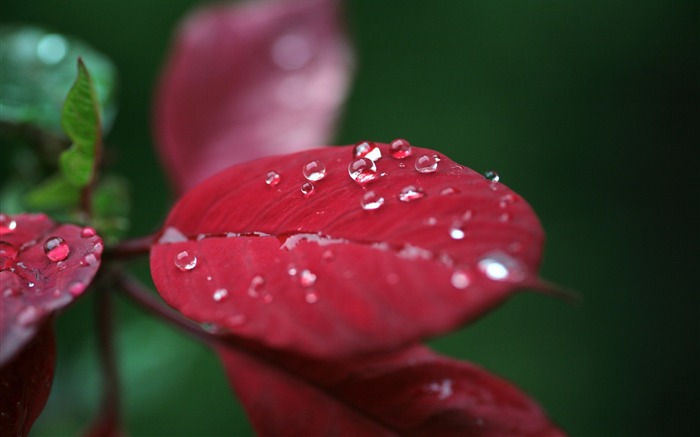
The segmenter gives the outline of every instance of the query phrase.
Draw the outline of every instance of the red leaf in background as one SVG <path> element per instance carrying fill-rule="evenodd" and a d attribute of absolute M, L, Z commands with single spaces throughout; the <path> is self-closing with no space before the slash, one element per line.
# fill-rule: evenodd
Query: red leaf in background
<path fill-rule="evenodd" d="M 181 28 L 160 82 L 155 111 L 155 129 L 160 155 L 177 190 L 182 192 L 211 175 L 233 164 L 268 155 L 294 152 L 325 143 L 332 132 L 338 110 L 345 97 L 351 68 L 351 55 L 338 21 L 338 2 L 334 0 L 297 0 L 293 1 L 258 2 L 208 7 L 191 16 Z"/>
<path fill-rule="evenodd" d="M 470 364 L 440 356 L 421 346 L 414 346 L 400 351 L 331 363 L 277 355 L 267 356 L 267 362 L 220 347 L 219 353 L 232 386 L 242 401 L 257 432 L 264 436 L 282 435 L 289 436 L 323 435 L 372 436 L 441 436 L 456 435 L 479 436 L 563 436 L 561 432 L 549 422 L 538 405 L 510 384 Z"/>
<path fill-rule="evenodd" d="M 93 229 L 55 223 L 44 214 L 22 214 L 14 216 L 0 214 L 0 287 L 2 291 L 0 315 L 0 366 L 10 360 L 36 333 L 50 315 L 69 304 L 81 295 L 99 268 L 103 246 L 102 240 Z"/>
<path fill-rule="evenodd" d="M 536 285 L 543 235 L 539 222 L 527 203 L 505 186 L 460 165 L 433 150 L 413 148 L 413 154 L 403 160 L 392 157 L 386 144 L 376 145 L 384 157 L 376 161 L 354 161 L 352 147 L 322 148 L 285 156 L 265 158 L 228 169 L 187 193 L 176 205 L 165 223 L 166 231 L 151 252 L 151 271 L 156 287 L 165 301 L 191 319 L 267 345 L 317 357 L 334 357 L 387 349 L 450 330 L 479 316 L 501 302 L 517 288 Z M 357 180 L 376 178 L 360 186 L 349 174 L 349 163 Z M 305 179 L 302 166 L 312 181 Z M 366 165 L 365 174 L 357 168 Z"/>
<path fill-rule="evenodd" d="M 26 345 L 23 350 L 0 368 L 0 428 L 5 436 L 27 436 L 33 423 L 42 411 L 50 393 L 55 364 L 55 341 L 51 320 L 47 320 L 33 338 Z"/>

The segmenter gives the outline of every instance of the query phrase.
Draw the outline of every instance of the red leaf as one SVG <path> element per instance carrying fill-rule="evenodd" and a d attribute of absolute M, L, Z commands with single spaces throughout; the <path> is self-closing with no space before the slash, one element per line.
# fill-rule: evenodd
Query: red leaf
<path fill-rule="evenodd" d="M 90 228 L 83 228 L 73 225 L 56 224 L 44 214 L 22 214 L 14 216 L 0 214 L 0 282 L 2 290 L 0 316 L 0 366 L 13 357 L 36 333 L 52 313 L 66 306 L 83 293 L 99 268 L 103 246 L 101 238 Z"/>
<path fill-rule="evenodd" d="M 440 356 L 421 346 L 415 346 L 396 352 L 339 362 L 323 362 L 278 355 L 268 355 L 264 361 L 221 347 L 219 352 L 231 384 L 248 412 L 254 426 L 260 435 L 304 436 L 308 435 L 387 436 L 395 435 L 416 436 L 563 436 L 561 432 L 549 422 L 538 405 L 510 384 L 470 364 Z"/>
<path fill-rule="evenodd" d="M 517 288 L 535 284 L 543 237 L 537 218 L 524 200 L 500 183 L 493 182 L 431 150 L 415 148 L 411 157 L 401 160 L 388 156 L 388 145 L 378 145 L 385 157 L 376 162 L 376 179 L 361 187 L 348 175 L 348 165 L 352 160 L 352 147 L 316 149 L 287 156 L 266 158 L 230 168 L 193 189 L 179 201 L 166 221 L 166 231 L 151 253 L 151 270 L 156 287 L 167 302 L 188 317 L 268 345 L 318 357 L 330 357 L 393 348 L 419 338 L 445 332 L 475 318 L 502 301 Z M 315 159 L 328 168 L 308 197 L 299 190 L 306 182 L 301 167 Z M 419 173 L 413 166 L 423 156 L 439 158 L 435 172 Z M 360 204 L 371 192 L 385 200 L 379 208 L 365 211 Z M 273 169 L 281 175 L 278 185 L 266 185 L 267 173 Z M 413 185 L 416 199 L 407 202 L 406 188 Z"/>
<path fill-rule="evenodd" d="M 208 7 L 191 16 L 181 27 L 162 77 L 156 103 L 155 129 L 159 151 L 174 184 L 179 191 L 184 191 L 209 176 L 233 164 L 268 155 L 294 152 L 325 143 L 332 132 L 338 109 L 344 100 L 350 75 L 351 54 L 338 23 L 338 2 L 334 0 L 260 2 Z"/>
<path fill-rule="evenodd" d="M 5 436 L 27 436 L 32 425 L 43 409 L 49 396 L 55 365 L 55 343 L 52 323 L 49 319 L 41 328 L 21 352 L 0 367 L 0 428 Z"/>

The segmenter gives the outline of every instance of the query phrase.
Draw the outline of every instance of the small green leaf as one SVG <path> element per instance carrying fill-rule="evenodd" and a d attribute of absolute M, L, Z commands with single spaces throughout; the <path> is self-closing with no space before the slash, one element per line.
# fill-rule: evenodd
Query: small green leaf
<path fill-rule="evenodd" d="M 88 72 L 82 60 L 78 58 L 78 78 L 68 94 L 62 113 L 62 126 L 74 145 L 60 155 L 60 165 L 61 171 L 68 181 L 79 187 L 85 187 L 92 181 L 96 158 L 100 151 L 101 143 L 101 129 L 98 98 Z"/>
<path fill-rule="evenodd" d="M 115 96 L 117 77 L 115 68 L 108 58 L 78 39 L 32 26 L 0 25 L 0 121 L 17 125 L 29 124 L 54 135 L 62 134 L 60 114 L 66 95 L 75 78 L 75 63 L 78 56 L 82 58 L 89 69 L 103 110 L 103 133 L 108 131 L 116 113 Z"/>

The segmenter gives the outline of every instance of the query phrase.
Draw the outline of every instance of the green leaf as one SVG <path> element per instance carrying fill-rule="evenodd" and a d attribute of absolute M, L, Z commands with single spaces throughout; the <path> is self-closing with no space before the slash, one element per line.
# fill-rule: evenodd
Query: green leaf
<path fill-rule="evenodd" d="M 78 58 L 78 78 L 68 94 L 63 108 L 61 122 L 66 133 L 74 144 L 60 155 L 60 165 L 61 171 L 68 181 L 79 187 L 87 186 L 92 180 L 96 163 L 96 156 L 100 152 L 101 142 L 101 130 L 99 108 L 99 104 L 95 90 L 88 72 L 82 60 Z"/>
<path fill-rule="evenodd" d="M 115 67 L 107 58 L 80 40 L 32 26 L 1 25 L 0 30 L 0 121 L 18 125 L 29 124 L 55 135 L 62 134 L 60 114 L 66 95 L 75 78 L 75 62 L 79 55 L 89 68 L 103 111 L 103 132 L 107 132 L 116 114 L 115 93 L 117 79 Z"/>

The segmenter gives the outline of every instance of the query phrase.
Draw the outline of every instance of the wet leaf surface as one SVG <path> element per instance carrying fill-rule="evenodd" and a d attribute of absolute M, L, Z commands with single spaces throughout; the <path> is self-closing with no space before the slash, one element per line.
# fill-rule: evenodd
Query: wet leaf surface
<path fill-rule="evenodd" d="M 92 229 L 66 224 L 57 224 L 43 214 L 21 214 L 13 216 L 0 214 L 0 282 L 1 286 L 0 333 L 0 366 L 17 354 L 26 343 L 30 341 L 49 316 L 68 305 L 81 295 L 90 283 L 99 268 L 103 246 L 102 240 Z"/>
<path fill-rule="evenodd" d="M 323 148 L 280 157 L 266 158 L 230 168 L 188 192 L 172 210 L 160 241 L 151 250 L 151 272 L 162 298 L 185 315 L 214 331 L 227 332 L 271 346 L 317 357 L 333 357 L 387 349 L 450 330 L 481 315 L 520 288 L 536 284 L 543 237 L 541 226 L 527 203 L 508 188 L 454 162 L 436 151 L 414 147 L 410 156 L 394 159 L 388 144 L 376 144 L 383 157 L 357 166 L 352 147 Z M 426 154 L 438 162 L 431 172 L 416 171 L 415 164 Z M 326 169 L 322 178 L 308 176 L 307 165 L 317 160 Z M 306 183 L 314 186 L 310 193 L 302 192 Z"/>
<path fill-rule="evenodd" d="M 473 365 L 437 355 L 425 347 L 415 346 L 395 352 L 337 362 L 320 362 L 261 351 L 264 361 L 220 347 L 219 352 L 231 384 L 243 403 L 257 432 L 264 436 L 281 435 L 294 436 L 313 435 L 412 436 L 559 436 L 563 435 L 546 417 L 538 405 L 509 383 L 488 373 Z"/>
<path fill-rule="evenodd" d="M 53 328 L 51 320 L 47 320 L 25 347 L 8 362 L 4 363 L 0 368 L 0 428 L 5 436 L 27 436 L 32 425 L 43 409 L 49 396 L 53 378 L 56 354 Z"/>
<path fill-rule="evenodd" d="M 161 157 L 177 190 L 182 192 L 211 175 L 233 164 L 268 155 L 294 152 L 326 143 L 332 132 L 338 110 L 345 97 L 350 73 L 351 55 L 338 21 L 338 2 L 330 0 L 247 2 L 236 5 L 220 5 L 199 10 L 181 26 L 162 76 L 155 109 L 155 130 Z"/>

